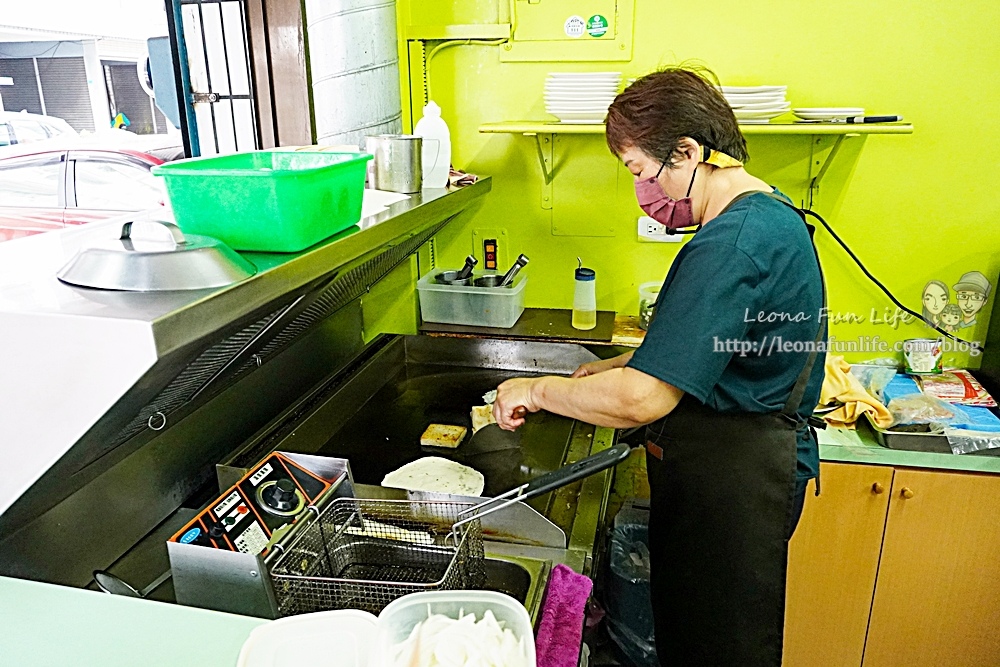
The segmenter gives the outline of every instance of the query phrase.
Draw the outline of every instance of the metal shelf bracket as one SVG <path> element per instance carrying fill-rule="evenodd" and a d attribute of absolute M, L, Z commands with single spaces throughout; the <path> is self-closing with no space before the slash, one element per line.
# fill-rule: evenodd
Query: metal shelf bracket
<path fill-rule="evenodd" d="M 809 197 L 810 205 L 819 191 L 821 182 L 838 154 L 846 138 L 862 136 L 860 134 L 850 133 L 838 135 L 831 149 L 825 156 L 819 154 L 825 137 L 821 135 L 814 135 L 811 142 L 809 176 Z"/>
<path fill-rule="evenodd" d="M 555 174 L 554 163 L 554 134 L 525 133 L 525 136 L 530 136 L 534 138 L 539 162 L 543 177 L 541 207 L 547 210 L 551 210 L 553 206 L 553 182 Z"/>

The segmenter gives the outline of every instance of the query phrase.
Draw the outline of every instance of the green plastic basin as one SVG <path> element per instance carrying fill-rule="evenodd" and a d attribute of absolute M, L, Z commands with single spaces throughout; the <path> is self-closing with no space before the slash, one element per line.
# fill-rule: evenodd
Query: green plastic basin
<path fill-rule="evenodd" d="M 360 219 L 367 161 L 373 156 L 363 153 L 306 152 L 266 150 L 213 157 L 187 159 L 153 167 L 153 174 L 163 178 L 177 224 L 184 232 L 217 238 L 236 250 L 272 252 L 297 252 L 358 223 Z"/>

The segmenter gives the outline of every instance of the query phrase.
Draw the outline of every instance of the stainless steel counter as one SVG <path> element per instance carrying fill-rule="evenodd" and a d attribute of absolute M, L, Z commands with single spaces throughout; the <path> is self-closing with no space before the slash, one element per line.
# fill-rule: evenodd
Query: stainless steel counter
<path fill-rule="evenodd" d="M 118 238 L 122 223 L 137 216 L 131 215 L 116 220 L 35 236 L 0 245 L 0 314 L 41 315 L 60 317 L 87 317 L 148 323 L 160 357 L 215 332 L 221 327 L 240 321 L 284 296 L 303 288 L 337 270 L 343 271 L 353 263 L 388 244 L 396 245 L 415 234 L 451 220 L 492 189 L 489 176 L 468 187 L 455 190 L 427 189 L 391 206 L 383 213 L 363 219 L 360 223 L 299 253 L 239 253 L 258 268 L 256 275 L 235 285 L 214 289 L 179 292 L 143 293 L 108 292 L 74 287 L 56 281 L 55 274 L 79 249 L 95 242 Z"/>
<path fill-rule="evenodd" d="M 299 254 L 246 253 L 259 272 L 242 283 L 220 289 L 154 294 L 106 292 L 61 284 L 54 275 L 81 247 L 118 236 L 123 219 L 40 235 L 0 245 L 0 411 L 0 449 L 7 465 L 0 486 L 0 573 L 84 586 L 91 570 L 107 566 L 170 515 L 214 476 L 214 465 L 316 383 L 352 359 L 363 348 L 359 296 L 462 212 L 471 212 L 492 186 L 489 177 L 460 190 L 426 190 Z"/>

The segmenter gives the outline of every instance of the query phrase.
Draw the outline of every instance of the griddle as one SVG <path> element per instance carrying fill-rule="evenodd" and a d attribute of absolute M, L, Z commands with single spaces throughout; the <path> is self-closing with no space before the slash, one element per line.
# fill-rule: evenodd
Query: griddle
<path fill-rule="evenodd" d="M 568 374 L 591 355 L 577 346 L 502 341 L 456 340 L 419 337 L 396 337 L 344 372 L 346 378 L 334 378 L 304 405 L 292 410 L 268 428 L 271 434 L 237 455 L 234 465 L 259 458 L 262 449 L 302 453 L 349 459 L 355 483 L 380 485 L 386 474 L 420 458 L 438 455 L 478 469 L 485 477 L 485 496 L 495 495 L 559 468 L 563 463 L 575 428 L 593 428 L 551 413 L 532 413 L 518 432 L 521 446 L 482 452 L 471 441 L 471 407 L 482 404 L 482 395 L 507 379 L 553 373 Z M 422 447 L 419 438 L 430 423 L 462 425 L 470 429 L 465 441 L 457 450 Z M 543 512 L 550 498 L 549 493 L 529 503 Z"/>
<path fill-rule="evenodd" d="M 548 413 L 532 414 L 519 432 L 522 447 L 485 453 L 466 449 L 472 440 L 470 434 L 458 449 L 422 447 L 419 443 L 421 435 L 430 423 L 461 425 L 472 431 L 470 413 L 473 405 L 482 405 L 482 395 L 505 380 L 519 375 L 488 370 L 458 369 L 443 372 L 440 366 L 406 366 L 385 384 L 344 427 L 333 433 L 319 449 L 310 453 L 349 459 L 356 482 L 379 485 L 385 475 L 410 462 L 426 456 L 437 456 L 454 460 L 471 466 L 483 473 L 486 480 L 485 494 L 492 495 L 521 484 L 533 477 L 555 470 L 561 465 L 572 428 L 573 420 Z"/>

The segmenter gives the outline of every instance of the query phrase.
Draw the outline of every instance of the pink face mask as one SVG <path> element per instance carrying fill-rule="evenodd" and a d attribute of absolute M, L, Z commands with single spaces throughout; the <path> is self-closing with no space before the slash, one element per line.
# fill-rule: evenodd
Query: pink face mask
<path fill-rule="evenodd" d="M 692 202 L 690 195 L 697 169 L 693 173 L 686 196 L 682 199 L 676 200 L 666 194 L 657 179 L 667 163 L 663 162 L 656 176 L 635 182 L 636 197 L 641 208 L 648 216 L 666 226 L 668 230 L 675 230 L 695 226 Z"/>

